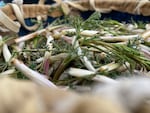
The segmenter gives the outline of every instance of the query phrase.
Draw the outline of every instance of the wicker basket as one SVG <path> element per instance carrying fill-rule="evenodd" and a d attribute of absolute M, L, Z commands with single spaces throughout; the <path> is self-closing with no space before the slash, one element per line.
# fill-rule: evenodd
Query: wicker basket
<path fill-rule="evenodd" d="M 29 22 L 29 18 L 35 18 L 40 16 L 44 17 L 47 16 L 52 17 L 54 18 L 59 17 L 65 14 L 67 15 L 70 14 L 75 11 L 79 11 L 82 12 L 82 16 L 85 17 L 90 15 L 90 11 L 98 11 L 103 13 L 102 18 L 108 17 L 110 16 L 113 19 L 120 19 L 118 20 L 124 19 L 125 21 L 129 21 L 130 18 L 131 20 L 131 16 L 137 20 L 139 19 L 143 21 L 146 20 L 146 21 L 150 21 L 149 17 L 150 15 L 150 13 L 148 9 L 150 8 L 150 1 L 146 0 L 141 0 L 143 1 L 137 0 L 91 0 L 71 1 L 58 1 L 54 4 L 48 5 L 49 4 L 44 5 L 44 1 L 43 0 L 39 0 L 39 4 L 27 4 L 19 5 L 18 3 L 14 4 L 8 4 L 2 8 L 1 7 L 1 12 L 2 18 L 1 16 L 0 24 L 5 26 L 7 28 L 14 32 L 18 33 L 21 26 L 22 25 L 25 29 L 22 30 L 28 29 L 26 30 L 32 31 L 36 30 L 38 27 L 37 25 L 30 27 L 25 24 L 27 23 L 31 24 L 31 22 Z M 20 24 L 16 24 L 13 20 L 17 20 Z M 26 22 L 24 22 L 24 19 L 27 19 Z M 49 21 L 50 22 L 51 22 L 50 18 Z M 126 18 L 126 19 L 124 18 L 125 16 Z M 117 10 L 117 14 L 116 12 Z"/>

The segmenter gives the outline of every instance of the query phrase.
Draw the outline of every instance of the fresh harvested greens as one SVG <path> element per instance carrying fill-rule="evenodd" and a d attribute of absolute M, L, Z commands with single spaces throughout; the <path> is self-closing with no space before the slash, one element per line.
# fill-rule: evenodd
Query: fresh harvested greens
<path fill-rule="evenodd" d="M 18 38 L 7 41 L 4 36 L 0 41 L 0 75 L 4 76 L 6 72 L 15 77 L 20 78 L 26 78 L 26 73 L 21 69 L 17 67 L 19 63 L 15 63 L 14 58 L 24 62 L 27 67 L 40 73 L 45 77 L 58 85 L 66 85 L 70 86 L 87 84 L 90 81 L 95 80 L 95 77 L 103 75 L 110 77 L 120 76 L 124 73 L 133 73 L 136 71 L 140 71 L 147 74 L 150 70 L 150 36 L 150 32 L 146 26 L 147 24 L 140 22 L 133 22 L 129 24 L 125 23 L 121 23 L 115 20 L 108 19 L 100 20 L 100 13 L 94 12 L 89 18 L 85 20 L 79 16 L 66 16 L 62 19 L 57 19 L 52 23 L 45 29 L 40 30 L 19 39 Z M 5 51 L 2 52 L 4 44 L 8 44 L 12 55 L 8 62 L 3 57 Z M 42 83 L 47 81 L 43 79 Z M 30 73 L 27 77 L 31 76 Z M 17 68 L 14 72 L 15 67 Z"/>

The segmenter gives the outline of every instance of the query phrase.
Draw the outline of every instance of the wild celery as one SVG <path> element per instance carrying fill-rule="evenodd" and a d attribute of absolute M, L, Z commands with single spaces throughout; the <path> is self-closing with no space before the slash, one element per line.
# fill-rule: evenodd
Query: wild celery
<path fill-rule="evenodd" d="M 52 80 L 57 84 L 73 86 L 74 84 L 78 84 L 83 85 L 85 81 L 89 81 L 93 80 L 95 76 L 99 76 L 103 75 L 111 77 L 120 76 L 124 72 L 128 71 L 133 73 L 135 70 L 139 70 L 150 71 L 150 60 L 144 53 L 142 49 L 149 48 L 150 48 L 149 39 L 150 33 L 149 31 L 139 34 L 140 33 L 135 31 L 141 29 L 145 31 L 145 24 L 141 22 L 137 23 L 131 23 L 131 26 L 126 23 L 122 23 L 115 20 L 108 19 L 100 20 L 101 14 L 98 12 L 94 12 L 89 18 L 85 19 L 79 16 L 65 16 L 64 18 L 60 18 L 51 23 L 45 28 L 22 37 L 9 40 L 5 38 L 0 42 L 0 50 L 2 50 L 2 46 L 6 44 L 8 45 L 12 54 L 12 58 L 15 58 L 24 61 L 25 65 L 31 69 L 47 75 L 46 77 Z M 13 65 L 9 64 L 5 62 L 3 57 L 0 57 L 0 73 L 14 68 Z M 50 50 L 46 44 L 46 35 L 48 32 L 54 39 L 50 42 L 53 46 Z M 21 42 L 25 42 L 25 46 L 19 52 L 17 49 L 17 45 Z M 16 76 L 20 77 L 24 79 L 22 68 L 20 71 L 16 70 Z M 44 61 L 44 57 L 47 52 L 51 54 L 45 58 L 49 59 L 44 66 L 42 62 Z M 141 44 L 147 47 L 142 48 Z M 150 54 L 149 49 L 146 54 Z M 66 77 L 61 77 L 65 74 Z M 130 26 L 132 29 L 128 27 Z M 2 56 L 2 52 L 0 55 Z"/>

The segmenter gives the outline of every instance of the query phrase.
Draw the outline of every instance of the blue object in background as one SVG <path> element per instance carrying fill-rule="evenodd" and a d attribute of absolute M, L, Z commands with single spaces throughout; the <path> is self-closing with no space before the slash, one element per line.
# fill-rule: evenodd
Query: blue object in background
<path fill-rule="evenodd" d="M 101 19 L 109 18 L 115 20 L 116 20 L 120 22 L 127 22 L 128 23 L 132 21 L 132 20 L 136 22 L 140 21 L 145 22 L 150 22 L 150 16 L 135 15 L 127 13 L 125 13 L 117 11 L 113 11 L 109 13 L 102 13 L 101 15 Z M 81 13 L 81 16 L 86 19 L 87 18 L 94 12 L 92 11 L 89 11 Z"/>
<path fill-rule="evenodd" d="M 6 6 L 4 5 L 6 4 L 2 1 L 0 1 L 0 7 Z"/>
<path fill-rule="evenodd" d="M 150 22 L 150 16 L 135 15 L 126 13 L 124 13 L 116 11 L 112 11 L 111 13 L 107 14 L 102 14 L 102 19 L 106 18 L 110 18 L 114 20 L 116 20 L 122 22 L 123 21 L 128 23 L 132 21 L 133 20 L 137 22 L 140 21 L 146 22 Z"/>

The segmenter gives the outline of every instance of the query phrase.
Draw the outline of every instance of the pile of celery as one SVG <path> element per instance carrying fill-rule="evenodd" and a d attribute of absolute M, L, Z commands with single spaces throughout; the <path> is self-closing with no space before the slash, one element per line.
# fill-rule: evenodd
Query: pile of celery
<path fill-rule="evenodd" d="M 22 37 L 17 38 L 13 38 L 6 36 L 0 39 L 0 76 L 11 76 L 19 78 L 29 78 L 38 82 L 39 83 L 45 84 L 50 86 L 55 84 L 60 85 L 79 85 L 89 83 L 89 81 L 100 80 L 102 76 L 112 77 L 120 76 L 126 74 L 134 74 L 135 72 L 139 72 L 148 75 L 150 70 L 150 24 L 140 22 L 122 23 L 115 20 L 108 19 L 100 20 L 100 15 L 98 12 L 94 12 L 89 18 L 85 20 L 78 16 L 67 16 L 62 19 L 57 19 L 53 22 L 46 28 L 42 28 L 37 31 Z"/>

